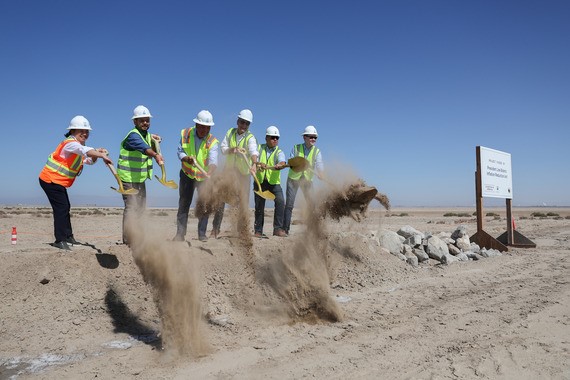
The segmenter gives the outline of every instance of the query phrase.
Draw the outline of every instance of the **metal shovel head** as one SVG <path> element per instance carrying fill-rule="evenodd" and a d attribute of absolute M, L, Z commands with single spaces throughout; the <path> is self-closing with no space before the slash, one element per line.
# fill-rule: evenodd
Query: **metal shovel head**
<path fill-rule="evenodd" d="M 301 172 L 307 169 L 309 165 L 309 161 L 303 157 L 298 156 L 289 159 L 287 165 L 292 169 L 297 172 Z"/>
<path fill-rule="evenodd" d="M 254 191 L 255 193 L 256 194 L 263 198 L 267 200 L 273 200 L 275 199 L 275 195 L 268 190 L 264 191 Z"/>
<path fill-rule="evenodd" d="M 160 166 L 162 174 L 162 176 L 160 179 L 159 177 L 155 175 L 155 177 L 159 182 L 165 186 L 173 189 L 177 189 L 178 187 L 178 185 L 172 180 L 168 180 L 167 182 L 166 177 L 165 167 L 162 163 Z"/>
<path fill-rule="evenodd" d="M 174 189 L 178 189 L 178 185 L 173 180 L 169 180 L 167 181 L 155 175 L 155 178 L 162 184 L 167 187 Z"/>
<path fill-rule="evenodd" d="M 124 189 L 122 188 L 118 189 L 114 187 L 109 187 L 112 189 L 118 192 L 119 193 L 129 195 L 133 195 L 138 194 L 139 191 L 136 189 L 132 188 L 128 189 Z"/>
<path fill-rule="evenodd" d="M 275 199 L 275 195 L 268 190 L 263 191 L 262 192 L 260 183 L 256 176 L 252 175 L 257 186 L 257 189 L 259 190 L 254 190 L 254 193 L 263 198 L 267 200 L 273 200 Z"/>

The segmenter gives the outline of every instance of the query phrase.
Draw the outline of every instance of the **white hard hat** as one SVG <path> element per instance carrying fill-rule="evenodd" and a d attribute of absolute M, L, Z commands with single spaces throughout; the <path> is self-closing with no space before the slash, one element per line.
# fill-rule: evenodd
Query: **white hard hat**
<path fill-rule="evenodd" d="M 71 119 L 69 126 L 67 129 L 68 130 L 80 129 L 85 130 L 92 130 L 92 129 L 88 120 L 84 117 L 80 115 L 78 115 Z"/>
<path fill-rule="evenodd" d="M 275 136 L 280 137 L 280 134 L 278 128 L 274 126 L 269 126 L 266 130 L 266 136 Z"/>
<path fill-rule="evenodd" d="M 132 119 L 148 117 L 151 118 L 152 116 L 148 108 L 142 105 L 138 105 L 133 111 L 133 115 Z"/>
<path fill-rule="evenodd" d="M 213 126 L 214 124 L 213 118 L 212 114 L 208 111 L 207 110 L 203 110 L 198 113 L 196 118 L 192 120 L 197 124 L 208 126 Z"/>
<path fill-rule="evenodd" d="M 317 130 L 314 126 L 310 125 L 304 129 L 303 136 L 306 135 L 311 135 L 318 136 Z"/>
<path fill-rule="evenodd" d="M 241 113 L 238 114 L 238 118 L 242 119 L 251 123 L 253 122 L 253 116 L 252 111 L 249 110 L 249 109 L 245 109 L 239 112 Z"/>

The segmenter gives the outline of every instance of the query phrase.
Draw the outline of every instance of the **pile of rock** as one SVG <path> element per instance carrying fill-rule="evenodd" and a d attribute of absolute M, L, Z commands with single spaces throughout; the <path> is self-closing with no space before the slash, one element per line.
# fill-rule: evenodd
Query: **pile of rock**
<path fill-rule="evenodd" d="M 477 260 L 488 257 L 499 256 L 502 254 L 497 250 L 493 249 L 480 248 L 476 243 L 471 243 L 465 227 L 461 225 L 451 233 L 442 232 L 436 235 L 434 235 L 428 232 L 424 233 L 417 230 L 410 226 L 405 226 L 401 228 L 396 232 L 385 230 L 380 230 L 377 235 L 373 234 L 379 245 L 394 255 L 414 266 L 418 265 L 418 263 L 432 259 L 436 260 L 443 264 L 448 264 L 459 261 Z"/>

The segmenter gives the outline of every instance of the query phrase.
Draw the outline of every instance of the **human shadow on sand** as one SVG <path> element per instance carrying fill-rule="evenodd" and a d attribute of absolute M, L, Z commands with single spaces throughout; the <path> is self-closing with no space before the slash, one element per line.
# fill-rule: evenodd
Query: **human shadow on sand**
<path fill-rule="evenodd" d="M 111 316 L 114 328 L 114 332 L 119 333 L 126 333 L 135 339 L 151 346 L 156 349 L 162 349 L 162 340 L 150 326 L 140 322 L 139 318 L 135 314 L 131 312 L 127 305 L 123 301 L 120 296 L 110 284 L 107 290 L 105 298 L 105 302 L 108 314 Z"/>

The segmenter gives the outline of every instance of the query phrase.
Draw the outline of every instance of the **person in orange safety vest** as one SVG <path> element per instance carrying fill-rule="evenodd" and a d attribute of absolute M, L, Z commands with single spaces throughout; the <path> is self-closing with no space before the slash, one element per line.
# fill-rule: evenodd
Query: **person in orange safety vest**
<path fill-rule="evenodd" d="M 103 148 L 96 149 L 84 145 L 92 129 L 86 117 L 78 115 L 72 119 L 65 135 L 66 139 L 61 142 L 56 149 L 49 157 L 39 176 L 39 183 L 46 194 L 53 210 L 55 242 L 50 245 L 63 250 L 70 250 L 69 244 L 73 245 L 81 244 L 74 239 L 70 217 L 70 210 L 71 206 L 67 192 L 67 188 L 71 187 L 75 180 L 80 174 L 83 168 L 83 164 L 93 165 L 100 157 L 106 164 L 113 164 L 112 160 L 107 157 L 107 150 Z"/>

